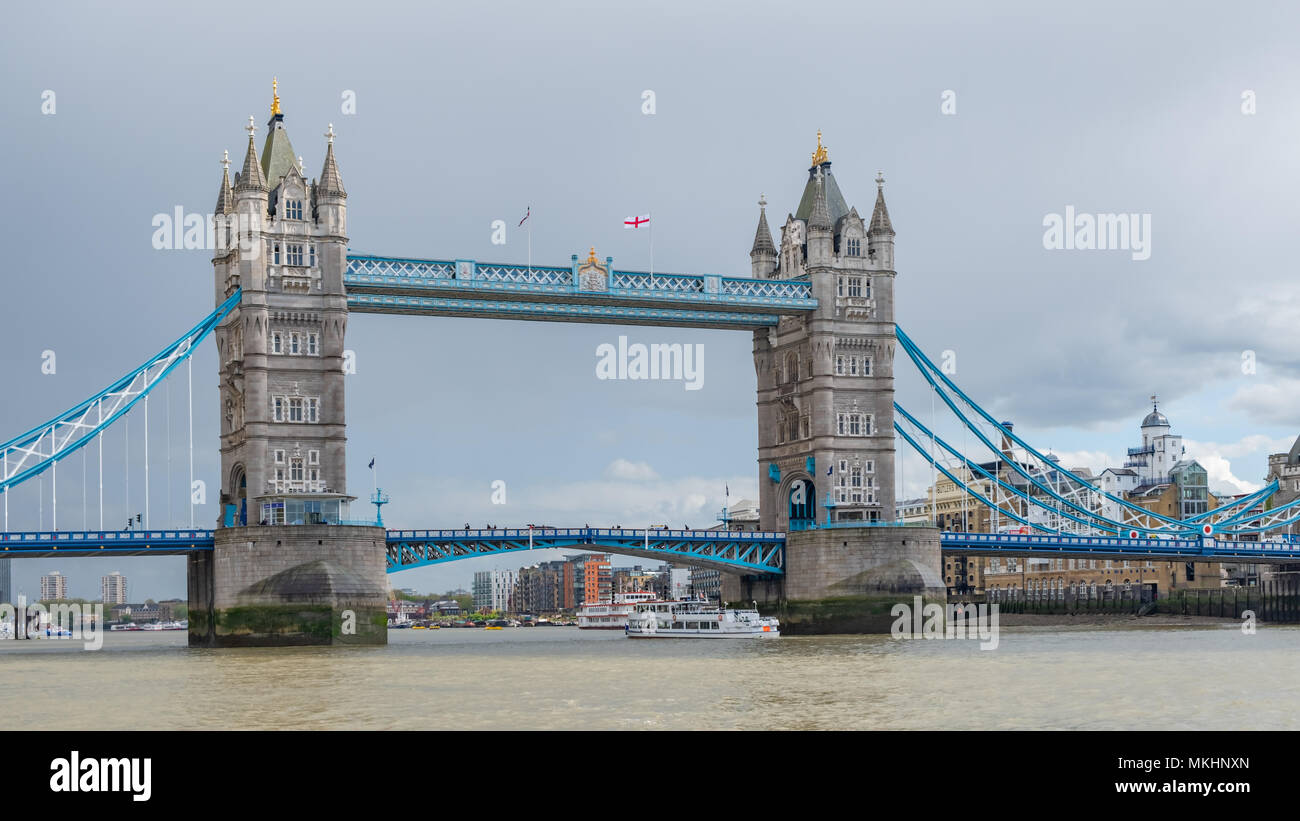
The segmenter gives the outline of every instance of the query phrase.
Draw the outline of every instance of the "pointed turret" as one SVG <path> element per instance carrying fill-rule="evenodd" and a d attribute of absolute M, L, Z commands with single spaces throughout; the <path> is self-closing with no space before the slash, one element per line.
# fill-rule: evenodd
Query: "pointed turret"
<path fill-rule="evenodd" d="M 827 202 L 822 174 L 818 173 L 815 182 L 815 189 L 813 205 L 808 220 L 808 226 L 810 233 L 815 230 L 832 230 L 833 224 Z"/>
<path fill-rule="evenodd" d="M 883 195 L 883 177 L 879 171 L 876 180 L 878 187 L 878 191 L 869 231 L 872 235 L 879 234 L 893 236 L 894 232 Z"/>
<path fill-rule="evenodd" d="M 327 139 L 327 151 L 320 177 L 312 186 L 312 197 L 313 217 L 325 233 L 333 236 L 346 237 L 346 195 L 338 169 L 333 149 L 335 134 L 331 123 L 325 135 Z"/>
<path fill-rule="evenodd" d="M 813 204 L 807 223 L 807 235 L 806 258 L 808 266 L 812 267 L 830 264 L 833 250 L 833 223 L 827 204 L 823 175 L 819 167 L 816 174 Z"/>
<path fill-rule="evenodd" d="M 228 170 L 230 162 L 227 150 L 223 154 L 223 175 L 215 208 L 214 213 L 218 215 L 232 213 L 234 209 L 233 193 Z"/>
<path fill-rule="evenodd" d="M 237 193 L 247 191 L 266 192 L 267 188 L 265 179 L 256 152 L 254 141 L 255 126 L 253 118 L 250 114 L 249 124 L 246 128 L 249 133 L 249 139 L 248 146 L 242 169 L 238 176 L 233 190 Z"/>
<path fill-rule="evenodd" d="M 751 254 L 752 274 L 755 278 L 763 278 L 768 277 L 776 266 L 777 253 L 766 217 L 765 209 L 766 203 L 765 197 L 761 195 L 758 203 L 760 207 L 760 215 Z"/>
<path fill-rule="evenodd" d="M 318 197 L 329 195 L 341 198 L 346 198 L 346 193 L 341 180 L 333 150 L 334 132 L 332 122 L 326 135 L 328 141 L 326 158 L 315 190 Z"/>
<path fill-rule="evenodd" d="M 894 232 L 883 195 L 883 176 L 879 171 L 876 178 L 878 190 L 875 206 L 868 230 L 869 257 L 877 268 L 893 271 L 894 267 Z"/>

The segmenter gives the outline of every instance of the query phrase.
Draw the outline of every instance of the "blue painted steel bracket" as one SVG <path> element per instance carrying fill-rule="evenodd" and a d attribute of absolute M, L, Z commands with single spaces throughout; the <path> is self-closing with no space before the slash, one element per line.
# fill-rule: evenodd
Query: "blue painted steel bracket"
<path fill-rule="evenodd" d="M 780 467 L 775 463 L 769 463 L 768 468 L 768 478 L 773 482 L 779 484 L 781 479 Z"/>

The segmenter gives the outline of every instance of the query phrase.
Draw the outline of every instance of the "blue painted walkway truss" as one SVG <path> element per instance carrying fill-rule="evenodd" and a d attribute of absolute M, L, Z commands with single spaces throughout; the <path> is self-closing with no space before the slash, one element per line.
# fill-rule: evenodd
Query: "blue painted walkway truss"
<path fill-rule="evenodd" d="M 618 324 L 743 329 L 776 326 L 780 315 L 795 315 L 818 307 L 807 279 L 774 280 L 739 278 L 706 274 L 690 275 L 611 270 L 608 278 L 583 279 L 576 255 L 570 266 L 560 267 L 476 262 L 472 260 L 424 260 L 350 254 L 344 279 L 350 311 Z"/>

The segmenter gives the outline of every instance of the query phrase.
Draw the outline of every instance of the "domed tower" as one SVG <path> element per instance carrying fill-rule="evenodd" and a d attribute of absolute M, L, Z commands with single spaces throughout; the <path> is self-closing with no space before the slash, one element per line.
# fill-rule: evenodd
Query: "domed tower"
<path fill-rule="evenodd" d="M 1181 436 L 1172 434 L 1169 420 L 1158 408 L 1157 398 L 1154 394 L 1151 398 L 1153 404 L 1151 412 L 1143 419 L 1141 426 L 1142 446 L 1138 449 L 1130 449 L 1130 459 L 1125 466 L 1135 468 L 1143 481 L 1150 482 L 1165 481 L 1172 469 L 1184 457 L 1185 449 Z"/>

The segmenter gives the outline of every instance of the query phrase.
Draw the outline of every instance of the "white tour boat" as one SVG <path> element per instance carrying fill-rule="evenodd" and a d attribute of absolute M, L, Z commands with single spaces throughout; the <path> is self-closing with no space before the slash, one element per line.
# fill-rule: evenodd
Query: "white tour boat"
<path fill-rule="evenodd" d="M 636 604 L 633 614 L 629 617 L 626 632 L 627 637 L 691 638 L 779 638 L 779 622 L 776 618 L 762 617 L 756 609 L 743 609 L 721 608 L 711 602 L 687 600 L 683 601 L 651 601 Z"/>
<path fill-rule="evenodd" d="M 578 625 L 580 629 L 623 629 L 627 626 L 629 616 L 637 603 L 655 600 L 655 594 L 651 592 L 632 592 L 616 594 L 613 602 L 599 603 L 582 605 L 578 610 Z"/>

